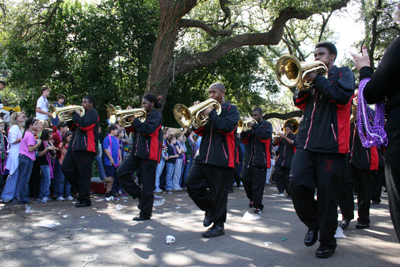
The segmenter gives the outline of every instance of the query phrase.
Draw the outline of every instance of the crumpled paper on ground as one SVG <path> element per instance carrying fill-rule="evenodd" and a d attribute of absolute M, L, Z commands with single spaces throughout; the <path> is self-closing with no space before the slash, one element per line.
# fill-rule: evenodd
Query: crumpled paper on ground
<path fill-rule="evenodd" d="M 61 224 L 57 222 L 52 220 L 44 220 L 42 221 L 41 221 L 37 224 L 36 225 L 40 227 L 49 228 L 54 228 L 59 225 Z"/>
<path fill-rule="evenodd" d="M 334 237 L 337 238 L 348 238 L 344 235 L 343 231 L 344 230 L 340 227 L 339 226 L 336 230 Z"/>
<path fill-rule="evenodd" d="M 260 219 L 260 216 L 251 214 L 252 213 L 246 212 L 242 218 L 243 219 L 249 221 L 251 221 Z"/>

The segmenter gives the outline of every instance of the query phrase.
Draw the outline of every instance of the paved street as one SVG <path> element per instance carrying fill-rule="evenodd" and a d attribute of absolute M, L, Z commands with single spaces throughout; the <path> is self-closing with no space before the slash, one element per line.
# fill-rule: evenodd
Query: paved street
<path fill-rule="evenodd" d="M 371 211 L 371 228 L 364 230 L 355 229 L 356 221 L 352 221 L 349 229 L 344 231 L 347 239 L 339 239 L 335 255 L 328 259 L 319 259 L 314 256 L 317 244 L 310 248 L 303 246 L 303 239 L 307 229 L 298 219 L 294 211 L 292 202 L 283 196 L 276 195 L 275 185 L 266 186 L 264 197 L 265 209 L 258 220 L 246 220 L 242 218 L 246 211 L 250 211 L 244 190 L 237 190 L 229 195 L 227 223 L 225 225 L 225 235 L 211 239 L 202 238 L 200 234 L 206 229 L 202 225 L 203 213 L 197 208 L 184 191 L 167 194 L 155 194 L 166 200 L 155 200 L 160 206 L 155 207 L 152 220 L 141 222 L 131 221 L 138 214 L 137 201 L 130 198 L 104 202 L 95 202 L 102 200 L 103 195 L 94 195 L 91 208 L 75 208 L 74 203 L 52 201 L 47 204 L 35 204 L 29 205 L 37 212 L 25 213 L 26 205 L 1 204 L 0 217 L 0 252 L 1 266 L 400 266 L 400 246 L 395 235 L 388 211 L 387 195 L 383 192 L 382 204 L 373 205 Z M 53 228 L 45 228 L 37 225 L 44 220 L 55 221 L 60 224 Z M 165 241 L 167 235 L 173 235 L 177 240 L 169 246 Z M 122 205 L 122 210 L 116 210 L 117 203 Z"/>

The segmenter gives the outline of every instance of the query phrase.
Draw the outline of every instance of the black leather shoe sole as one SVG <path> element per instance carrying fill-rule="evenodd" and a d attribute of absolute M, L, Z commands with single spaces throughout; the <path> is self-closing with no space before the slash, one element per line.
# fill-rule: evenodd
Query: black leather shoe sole
<path fill-rule="evenodd" d="M 91 203 L 78 203 L 77 202 L 76 207 L 86 207 L 91 206 Z"/>
<path fill-rule="evenodd" d="M 304 244 L 308 247 L 312 246 L 317 242 L 318 238 L 318 230 L 309 230 L 306 234 L 305 238 L 304 239 Z"/>
<path fill-rule="evenodd" d="M 332 256 L 333 256 L 334 252 L 335 252 L 335 248 L 331 248 L 323 249 L 318 248 L 316 252 L 316 257 L 321 258 L 328 258 Z"/>
<path fill-rule="evenodd" d="M 223 227 L 222 229 L 220 228 L 212 228 L 208 229 L 205 233 L 204 231 L 201 235 L 204 237 L 209 238 L 220 236 L 220 235 L 224 235 L 224 232 L 225 234 Z"/>
<path fill-rule="evenodd" d="M 152 218 L 148 217 L 144 217 L 138 216 L 136 217 L 134 217 L 133 220 L 136 221 L 140 221 L 149 220 Z"/>

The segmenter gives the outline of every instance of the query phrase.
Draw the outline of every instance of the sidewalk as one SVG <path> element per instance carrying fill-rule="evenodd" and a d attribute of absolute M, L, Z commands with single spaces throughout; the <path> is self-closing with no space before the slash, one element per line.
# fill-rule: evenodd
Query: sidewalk
<path fill-rule="evenodd" d="M 154 207 L 152 220 L 141 222 L 131 221 L 138 214 L 137 201 L 131 198 L 102 202 L 104 195 L 96 195 L 92 200 L 92 208 L 75 208 L 74 203 L 53 201 L 46 204 L 34 204 L 30 205 L 34 210 L 43 212 L 25 213 L 25 205 L 2 204 L 0 212 L 0 252 L 1 266 L 400 266 L 400 246 L 395 235 L 388 211 L 387 196 L 384 192 L 381 205 L 371 205 L 371 227 L 365 230 L 355 229 L 356 221 L 352 221 L 349 229 L 345 230 L 346 239 L 338 239 L 338 245 L 334 257 L 327 259 L 319 259 L 314 256 L 319 243 L 310 248 L 304 246 L 303 239 L 307 229 L 299 220 L 295 214 L 291 200 L 283 196 L 276 195 L 275 185 L 269 185 L 265 188 L 264 201 L 264 211 L 258 220 L 250 221 L 242 219 L 246 211 L 250 212 L 244 190 L 236 190 L 229 195 L 228 208 L 228 218 L 225 227 L 225 235 L 211 239 L 202 238 L 200 234 L 207 229 L 202 226 L 204 214 L 194 204 L 185 191 L 156 195 L 164 198 L 166 201 L 156 200 L 158 206 Z M 36 225 L 43 220 L 53 220 L 61 224 L 53 228 L 44 228 Z M 165 243 L 166 235 L 173 235 L 177 241 L 170 245 Z M 122 205 L 122 211 L 115 210 L 117 203 Z"/>

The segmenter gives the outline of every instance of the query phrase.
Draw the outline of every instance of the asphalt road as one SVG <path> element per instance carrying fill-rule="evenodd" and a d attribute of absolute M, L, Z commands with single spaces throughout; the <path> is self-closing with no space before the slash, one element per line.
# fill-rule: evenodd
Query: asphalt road
<path fill-rule="evenodd" d="M 266 207 L 258 220 L 243 220 L 244 213 L 253 211 L 248 208 L 248 201 L 243 190 L 237 190 L 229 195 L 228 208 L 228 218 L 225 227 L 225 235 L 210 239 L 202 238 L 200 233 L 206 229 L 202 225 L 203 213 L 194 204 L 184 191 L 157 195 L 166 201 L 155 200 L 160 206 L 154 207 L 152 220 L 141 222 L 131 221 L 138 214 L 137 201 L 131 198 L 102 202 L 104 195 L 94 195 L 92 208 L 75 208 L 74 203 L 52 201 L 47 204 L 35 204 L 29 205 L 37 212 L 25 213 L 26 205 L 0 204 L 0 266 L 7 266 L 400 266 L 400 248 L 389 215 L 386 195 L 384 192 L 381 205 L 371 205 L 371 227 L 365 230 L 355 229 L 356 221 L 352 221 L 351 226 L 343 232 L 348 238 L 338 240 L 338 246 L 333 257 L 326 259 L 319 259 L 314 256 L 319 243 L 310 248 L 304 246 L 303 239 L 307 229 L 299 220 L 295 213 L 291 200 L 283 196 L 276 195 L 275 185 L 266 186 L 263 202 Z M 39 226 L 44 220 L 60 223 L 52 229 Z M 173 244 L 166 244 L 166 235 L 173 235 L 176 240 Z M 115 209 L 118 204 L 122 205 L 122 210 Z"/>

